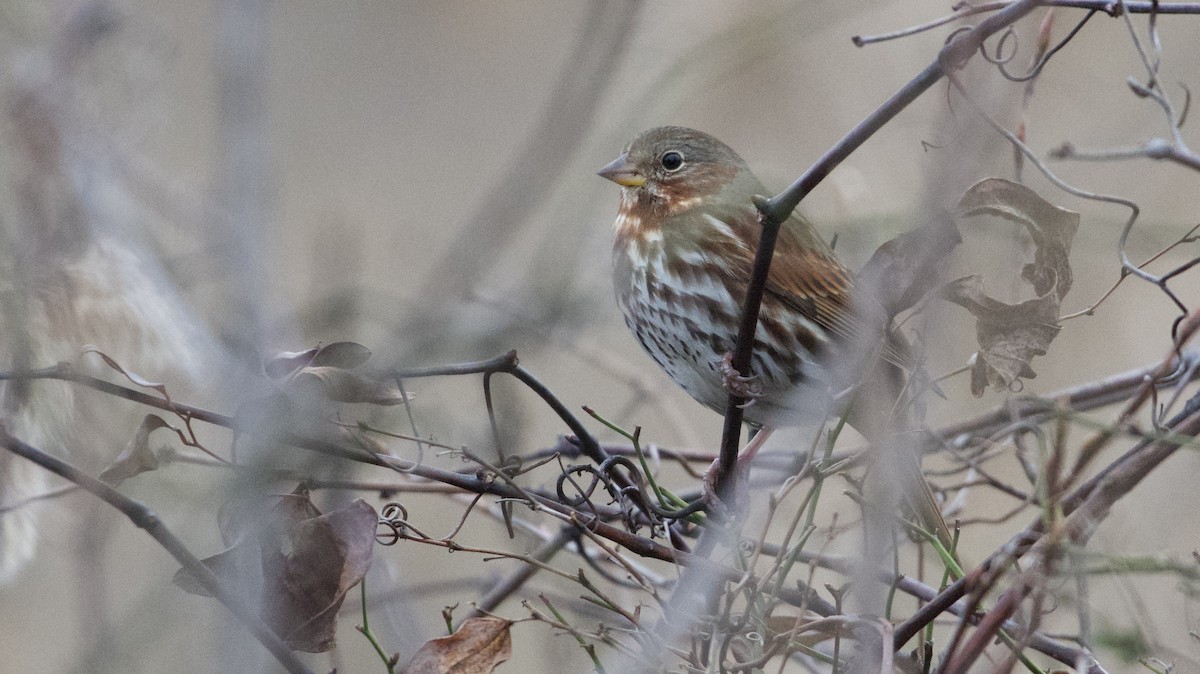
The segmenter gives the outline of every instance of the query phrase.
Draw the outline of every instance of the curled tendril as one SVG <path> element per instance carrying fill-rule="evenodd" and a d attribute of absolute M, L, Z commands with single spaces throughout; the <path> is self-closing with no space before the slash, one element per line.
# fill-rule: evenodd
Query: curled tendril
<path fill-rule="evenodd" d="M 388 531 L 376 534 L 376 542 L 387 547 L 393 545 L 406 536 L 406 531 L 411 527 L 407 524 L 408 516 L 407 509 L 401 504 L 397 502 L 389 502 L 382 507 L 377 525 L 386 527 Z"/>
<path fill-rule="evenodd" d="M 607 474 L 619 466 L 625 469 L 630 479 L 632 484 L 622 491 L 622 495 L 634 499 L 646 511 L 666 520 L 678 520 L 700 511 L 706 506 L 704 500 L 700 499 L 680 509 L 670 510 L 661 507 L 647 496 L 649 491 L 646 487 L 646 481 L 637 464 L 627 457 L 615 456 L 610 458 L 601 465 L 600 469 Z"/>
<path fill-rule="evenodd" d="M 1101 10 L 1092 9 L 1073 27 L 1063 39 L 1047 50 L 1029 70 L 1024 75 L 1014 75 L 1004 67 L 1016 54 L 1017 49 L 1015 45 L 1013 53 L 1008 59 L 994 61 L 988 60 L 998 67 L 1001 73 L 1005 78 L 1015 82 L 1026 82 L 1037 77 L 1044 67 L 1055 54 L 1067 45 L 1093 16 Z M 997 45 L 997 57 L 999 57 L 1002 44 L 1007 38 L 1009 32 L 1013 32 L 1013 41 L 1017 40 L 1015 32 L 1010 26 Z M 985 53 L 984 58 L 988 58 Z"/>
<path fill-rule="evenodd" d="M 592 506 L 592 499 L 598 486 L 603 485 L 614 501 L 618 503 L 626 514 L 627 522 L 632 526 L 637 526 L 632 517 L 635 511 L 640 511 L 653 518 L 664 520 L 679 520 L 702 510 L 706 504 L 702 499 L 676 510 L 665 509 L 647 497 L 646 481 L 637 464 L 627 457 L 613 456 L 597 466 L 586 464 L 575 464 L 567 466 L 558 477 L 555 490 L 560 501 L 572 507 Z M 622 487 L 614 477 L 618 469 L 624 469 L 628 485 Z M 582 486 L 575 480 L 575 475 L 590 475 L 590 480 L 586 487 Z M 565 488 L 569 484 L 578 496 L 568 496 Z M 654 521 L 651 525 L 658 525 L 662 522 Z"/>
<path fill-rule="evenodd" d="M 556 482 L 556 490 L 558 499 L 566 505 L 576 508 L 591 503 L 591 497 L 598 485 L 603 481 L 608 485 L 606 478 L 593 466 L 589 464 L 570 464 L 559 475 Z M 586 488 L 580 486 L 574 478 L 575 475 L 586 475 L 590 476 L 591 480 Z M 569 483 L 578 496 L 568 496 L 563 487 Z"/>
<path fill-rule="evenodd" d="M 1046 51 L 1025 74 L 1014 74 L 1005 67 L 1017 56 L 1020 49 L 1019 37 L 1014 27 L 1010 25 L 1000 33 L 996 41 L 993 53 L 989 53 L 986 44 L 980 44 L 979 49 L 980 56 L 990 64 L 996 66 L 1005 78 L 1014 82 L 1026 82 L 1037 77 L 1051 58 L 1071 41 L 1091 18 L 1101 10 L 1092 9 L 1057 43 Z M 976 28 L 972 25 L 963 25 L 948 34 L 944 44 L 949 44 L 959 35 Z M 1011 40 L 1012 46 L 1010 50 L 1005 51 Z"/>
<path fill-rule="evenodd" d="M 1044 431 L 1040 426 L 1030 423 L 1023 423 L 1014 429 L 1011 436 L 1012 441 L 1017 450 L 1016 456 L 1031 484 L 1037 484 L 1039 477 L 1039 469 L 1030 459 L 1034 456 L 1043 456 L 1046 448 L 1046 439 Z M 1039 451 L 1035 455 L 1025 441 L 1027 437 L 1031 437 L 1036 441 Z"/>
<path fill-rule="evenodd" d="M 995 50 L 995 56 L 989 55 L 985 44 L 981 44 L 979 48 L 981 57 L 989 63 L 1000 67 L 1003 73 L 1003 67 L 1014 59 L 1020 48 L 1020 43 L 1019 38 L 1014 28 L 1010 25 L 1001 33 L 996 42 Z M 1011 51 L 1005 56 L 1004 48 L 1011 39 L 1013 45 Z"/>
<path fill-rule="evenodd" d="M 948 34 L 943 44 L 949 44 L 959 35 L 973 30 L 976 27 L 972 25 L 964 25 L 955 29 Z"/>

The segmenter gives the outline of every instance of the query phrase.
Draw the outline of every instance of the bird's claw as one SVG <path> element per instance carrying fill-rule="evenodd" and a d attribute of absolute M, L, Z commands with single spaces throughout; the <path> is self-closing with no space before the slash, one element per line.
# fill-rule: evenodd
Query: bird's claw
<path fill-rule="evenodd" d="M 733 356 L 732 352 L 726 352 L 717 363 L 718 372 L 722 377 L 726 390 L 740 397 L 749 399 L 748 405 L 753 404 L 754 400 L 763 396 L 763 387 L 757 375 L 743 376 L 733 365 Z"/>

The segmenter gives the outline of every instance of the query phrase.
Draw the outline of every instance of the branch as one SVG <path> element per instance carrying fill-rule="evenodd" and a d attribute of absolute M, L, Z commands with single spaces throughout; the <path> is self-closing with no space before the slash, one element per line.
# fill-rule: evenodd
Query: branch
<path fill-rule="evenodd" d="M 462 474 L 367 451 L 362 448 L 344 445 L 332 439 L 313 437 L 287 431 L 278 431 L 273 438 L 280 443 L 334 457 L 395 470 L 457 487 L 475 494 L 489 494 L 526 503 L 533 508 L 545 508 L 574 520 L 576 526 L 587 526 L 600 535 L 641 556 L 672 562 L 678 561 L 671 548 L 597 520 L 595 516 L 550 499 L 512 486 L 503 481 L 473 474 Z M 252 421 L 217 413 L 206 409 L 172 401 L 77 372 L 64 363 L 54 367 L 29 371 L 0 373 L 0 380 L 52 379 L 72 382 L 131 401 L 247 434 L 261 434 L 264 428 Z"/>
<path fill-rule="evenodd" d="M 1094 477 L 1072 491 L 1061 503 L 1061 512 L 1080 527 L 1080 521 L 1071 519 L 1074 512 L 1088 503 L 1092 497 L 1102 493 L 1102 500 L 1094 502 L 1089 511 L 1093 516 L 1107 515 L 1107 507 L 1132 489 L 1154 468 L 1178 448 L 1179 444 L 1172 439 L 1145 438 Z M 1014 536 L 972 571 L 948 587 L 927 603 L 896 629 L 894 647 L 899 649 L 921 629 L 959 600 L 979 587 L 981 579 L 1010 561 L 1014 561 L 1029 551 L 1046 533 L 1045 521 L 1040 517 Z M 1182 411 L 1166 424 L 1176 439 L 1190 431 L 1194 436 L 1200 428 L 1200 396 L 1192 398 Z M 1200 328 L 1200 314 L 1193 314 L 1180 328 L 1176 349 L 1160 367 L 1159 376 L 1169 373 L 1179 347 Z M 1123 410 L 1121 418 L 1129 418 L 1150 396 L 1153 378 L 1148 378 L 1136 397 Z M 1138 459 L 1145 452 L 1149 459 Z M 1098 523 L 1097 519 L 1089 521 L 1092 526 Z"/>
<path fill-rule="evenodd" d="M 735 371 L 749 373 L 758 316 L 779 229 L 802 199 L 824 179 L 837 166 L 877 131 L 938 81 L 950 70 L 960 68 L 988 37 L 1026 15 L 1040 4 L 1035 0 L 1018 0 L 985 20 L 975 27 L 957 34 L 941 51 L 933 62 L 831 148 L 786 190 L 769 199 L 756 199 L 763 230 L 746 293 L 732 365 Z M 716 480 L 718 494 L 727 495 L 732 492 L 728 488 L 736 463 L 739 431 L 742 425 L 744 399 L 731 392 L 726 408 L 723 434 Z"/>
<path fill-rule="evenodd" d="M 210 569 L 197 559 L 151 510 L 125 496 L 113 488 L 65 462 L 25 443 L 9 434 L 4 424 L 0 422 L 0 446 L 78 485 L 114 507 L 127 517 L 138 527 L 143 529 L 178 561 L 208 591 L 225 605 L 291 674 L 312 674 L 309 670 L 283 642 L 233 594 L 224 588 Z"/>

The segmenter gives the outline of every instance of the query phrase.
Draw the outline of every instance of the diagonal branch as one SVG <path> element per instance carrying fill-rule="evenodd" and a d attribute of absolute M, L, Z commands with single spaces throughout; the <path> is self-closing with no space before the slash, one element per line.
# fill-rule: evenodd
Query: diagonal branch
<path fill-rule="evenodd" d="M 961 67 L 988 37 L 1026 15 L 1041 4 L 1035 0 L 1018 0 L 969 30 L 958 33 L 941 51 L 933 62 L 834 145 L 788 188 L 771 199 L 756 199 L 763 230 L 746 293 L 732 365 L 739 372 L 749 372 L 758 316 L 779 229 L 802 199 L 826 177 L 846 158 L 882 127 L 950 71 Z M 738 450 L 738 438 L 743 419 L 743 407 L 747 401 L 731 392 L 727 405 L 716 482 L 718 493 L 728 497 L 730 481 L 734 471 Z"/>
<path fill-rule="evenodd" d="M 125 496 L 111 487 L 69 464 L 38 449 L 10 435 L 4 425 L 0 423 L 0 446 L 78 485 L 114 507 L 127 517 L 138 527 L 143 529 L 176 559 L 208 591 L 228 608 L 291 674 L 312 674 L 309 670 L 272 630 L 256 616 L 233 594 L 223 587 L 210 569 L 197 559 L 151 510 Z"/>

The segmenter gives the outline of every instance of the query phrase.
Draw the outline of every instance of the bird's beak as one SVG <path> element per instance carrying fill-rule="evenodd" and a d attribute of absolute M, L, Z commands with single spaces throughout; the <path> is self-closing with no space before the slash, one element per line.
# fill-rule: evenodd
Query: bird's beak
<path fill-rule="evenodd" d="M 598 175 L 625 187 L 640 187 L 646 184 L 646 177 L 637 171 L 636 166 L 630 161 L 628 153 L 624 153 L 598 171 Z"/>

